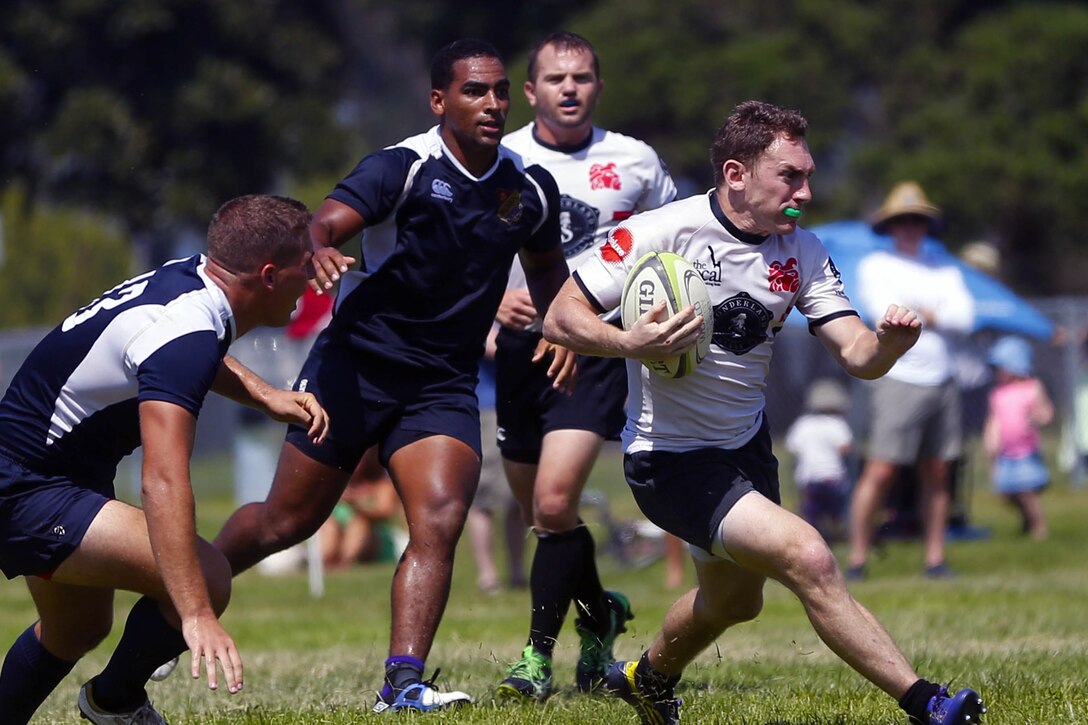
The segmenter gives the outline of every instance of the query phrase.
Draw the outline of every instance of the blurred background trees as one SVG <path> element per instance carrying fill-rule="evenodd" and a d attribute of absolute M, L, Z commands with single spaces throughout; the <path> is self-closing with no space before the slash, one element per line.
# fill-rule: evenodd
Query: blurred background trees
<path fill-rule="evenodd" d="M 606 86 L 598 121 L 652 143 L 687 191 L 701 191 L 712 184 L 707 150 L 715 130 L 736 102 L 757 97 L 802 109 L 811 121 L 810 142 L 819 166 L 809 223 L 865 216 L 896 180 L 916 178 L 949 216 L 945 240 L 953 249 L 972 239 L 987 238 L 1005 253 L 1004 278 L 1016 290 L 1031 295 L 1083 292 L 1088 263 L 1082 247 L 1079 202 L 1088 196 L 1088 3 L 963 0 L 923 4 L 908 0 L 672 0 L 540 0 L 534 3 L 421 0 L 316 0 L 305 4 L 276 0 L 7 0 L 0 7 L 0 186 L 5 247 L 0 275 L 0 326 L 55 322 L 59 314 L 47 304 L 25 304 L 28 290 L 77 290 L 84 302 L 131 270 L 199 249 L 207 220 L 219 203 L 238 194 L 271 191 L 294 194 L 313 206 L 362 154 L 430 126 L 428 62 L 436 48 L 459 36 L 483 36 L 505 53 L 515 90 L 509 129 L 531 117 L 520 91 L 528 46 L 547 31 L 566 27 L 589 36 L 601 55 Z"/>

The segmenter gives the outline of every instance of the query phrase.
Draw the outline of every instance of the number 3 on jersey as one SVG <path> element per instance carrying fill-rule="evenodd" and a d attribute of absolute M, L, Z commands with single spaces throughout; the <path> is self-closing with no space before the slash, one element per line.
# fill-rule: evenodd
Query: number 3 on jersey
<path fill-rule="evenodd" d="M 66 318 L 62 325 L 62 331 L 66 332 L 94 317 L 99 311 L 104 309 L 108 310 L 119 306 L 141 295 L 145 290 L 148 284 L 148 280 L 154 272 L 149 272 L 124 282 L 108 291 L 88 305 Z"/>

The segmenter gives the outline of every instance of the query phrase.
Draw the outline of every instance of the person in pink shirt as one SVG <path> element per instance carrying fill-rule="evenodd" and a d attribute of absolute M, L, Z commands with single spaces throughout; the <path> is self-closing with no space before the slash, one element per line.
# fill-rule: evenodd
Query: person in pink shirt
<path fill-rule="evenodd" d="M 1038 495 L 1049 482 L 1049 473 L 1042 457 L 1040 429 L 1053 419 L 1054 409 L 1043 384 L 1032 374 L 1032 348 L 1023 338 L 1008 336 L 998 340 L 989 352 L 989 361 L 995 368 L 996 383 L 989 396 L 989 411 L 984 430 L 983 441 L 991 462 L 992 480 L 995 489 L 1022 517 L 1022 531 L 1036 539 L 1044 539 L 1049 533 Z"/>

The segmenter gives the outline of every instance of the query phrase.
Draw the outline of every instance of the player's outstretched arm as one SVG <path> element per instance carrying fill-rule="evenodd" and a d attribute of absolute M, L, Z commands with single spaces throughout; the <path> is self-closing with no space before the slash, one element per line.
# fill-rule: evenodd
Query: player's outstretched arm
<path fill-rule="evenodd" d="M 199 557 L 195 521 L 195 506 L 189 470 L 197 419 L 191 412 L 173 403 L 148 399 L 139 404 L 141 438 L 144 451 L 141 498 L 147 522 L 148 535 L 163 584 L 179 617 L 183 636 L 192 654 L 192 675 L 199 678 L 200 661 L 204 661 L 208 684 L 212 690 L 218 687 L 217 663 L 222 668 L 230 693 L 238 692 L 243 686 L 242 661 L 233 640 L 220 623 L 213 607 Z"/>
<path fill-rule="evenodd" d="M 816 328 L 816 335 L 849 375 L 864 379 L 875 379 L 885 374 L 903 354 L 916 343 L 922 327 L 921 321 L 913 310 L 893 304 L 889 306 L 878 323 L 875 331 L 868 328 L 857 316 L 847 316 L 832 320 Z"/>
<path fill-rule="evenodd" d="M 226 355 L 212 384 L 213 391 L 239 403 L 258 410 L 275 420 L 307 427 L 310 439 L 315 443 L 323 442 L 328 433 L 330 423 L 328 414 L 312 394 L 279 389 L 266 382 L 231 355 Z"/>

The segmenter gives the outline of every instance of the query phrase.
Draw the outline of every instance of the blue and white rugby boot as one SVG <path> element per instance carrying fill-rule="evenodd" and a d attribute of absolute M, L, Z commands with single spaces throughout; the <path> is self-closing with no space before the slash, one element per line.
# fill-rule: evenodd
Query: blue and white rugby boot
<path fill-rule="evenodd" d="M 976 691 L 968 688 L 962 689 L 954 694 L 950 694 L 946 687 L 942 686 L 937 694 L 931 698 L 927 706 L 927 720 L 926 725 L 935 725 L 972 724 L 981 723 L 981 717 L 986 711 L 983 700 Z"/>
<path fill-rule="evenodd" d="M 422 681 L 411 684 L 397 692 L 387 701 L 379 692 L 376 704 L 371 711 L 375 714 L 405 711 L 428 712 L 454 706 L 458 706 L 473 703 L 472 698 L 466 693 L 459 691 L 453 691 L 444 693 L 437 690 L 434 685 L 441 670 L 437 668 L 429 680 Z"/>

